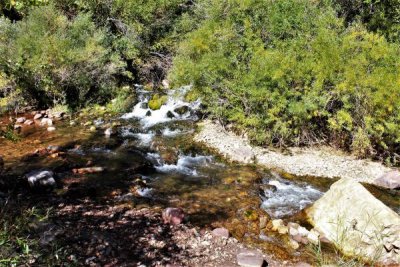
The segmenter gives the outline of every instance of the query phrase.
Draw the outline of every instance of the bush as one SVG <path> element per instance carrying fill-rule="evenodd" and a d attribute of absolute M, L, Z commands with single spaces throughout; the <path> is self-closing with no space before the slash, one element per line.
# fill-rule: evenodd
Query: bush
<path fill-rule="evenodd" d="M 182 35 L 179 33 L 192 29 L 185 24 L 180 24 L 181 18 L 188 18 L 183 15 L 188 13 L 191 6 L 190 1 L 184 0 L 172 0 L 168 1 L 160 0 L 123 0 L 110 1 L 106 0 L 56 0 L 57 7 L 68 14 L 78 14 L 83 11 L 93 13 L 93 19 L 98 27 L 103 27 L 108 29 L 108 42 L 111 47 L 120 54 L 123 59 L 127 62 L 127 71 L 124 78 L 139 83 L 152 82 L 156 88 L 165 76 L 170 63 L 170 54 L 174 49 L 178 40 Z"/>
<path fill-rule="evenodd" d="M 33 9 L 28 16 L 18 23 L 12 23 L 5 18 L 0 18 L 0 71 L 6 74 L 8 79 L 12 81 L 21 92 L 25 98 L 41 107 L 47 107 L 56 104 L 67 104 L 73 107 L 78 107 L 91 102 L 100 102 L 109 98 L 112 93 L 116 83 L 114 75 L 118 73 L 124 66 L 117 54 L 105 46 L 106 32 L 97 28 L 91 19 L 91 14 L 81 13 L 72 20 L 63 15 L 51 5 Z"/>
<path fill-rule="evenodd" d="M 350 24 L 356 21 L 360 21 L 371 31 L 377 32 L 386 36 L 390 40 L 400 42 L 400 0 L 334 0 L 337 4 L 340 15 L 345 18 L 346 22 Z"/>
<path fill-rule="evenodd" d="M 399 154 L 400 130 L 400 92 L 398 88 L 400 73 L 400 48 L 398 44 L 387 42 L 384 37 L 367 31 L 360 25 L 355 24 L 346 29 L 342 20 L 337 18 L 334 8 L 326 1 L 289 0 L 267 1 L 227 1 L 208 0 L 209 4 L 203 10 L 205 19 L 198 29 L 188 35 L 186 40 L 182 41 L 169 76 L 175 86 L 190 84 L 200 94 L 210 113 L 221 120 L 234 123 L 239 130 L 246 131 L 255 143 L 262 145 L 305 145 L 320 142 L 332 142 L 346 148 L 356 147 L 361 133 L 365 143 L 369 143 L 378 151 L 390 149 Z"/>

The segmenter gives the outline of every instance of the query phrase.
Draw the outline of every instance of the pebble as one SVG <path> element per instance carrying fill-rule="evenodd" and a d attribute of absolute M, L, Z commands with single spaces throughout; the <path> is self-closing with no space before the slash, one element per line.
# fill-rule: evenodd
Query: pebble
<path fill-rule="evenodd" d="M 229 238 L 229 230 L 225 228 L 217 228 L 212 231 L 212 233 L 213 235 L 219 237 Z"/>
<path fill-rule="evenodd" d="M 42 118 L 44 116 L 40 113 L 36 114 L 33 118 L 34 120 L 38 120 Z"/>
<path fill-rule="evenodd" d="M 52 132 L 56 130 L 56 128 L 52 126 L 50 127 L 48 127 L 47 130 L 48 132 Z"/>
<path fill-rule="evenodd" d="M 48 125 L 46 126 L 51 126 L 53 125 L 53 121 L 51 119 L 47 118 L 44 118 L 42 119 L 40 124 L 43 126 Z"/>
<path fill-rule="evenodd" d="M 292 239 L 290 239 L 288 244 L 290 248 L 295 249 L 293 250 L 297 250 L 300 246 L 298 242 Z"/>
<path fill-rule="evenodd" d="M 25 117 L 21 117 L 16 119 L 16 123 L 23 123 L 27 120 L 26 119 Z"/>

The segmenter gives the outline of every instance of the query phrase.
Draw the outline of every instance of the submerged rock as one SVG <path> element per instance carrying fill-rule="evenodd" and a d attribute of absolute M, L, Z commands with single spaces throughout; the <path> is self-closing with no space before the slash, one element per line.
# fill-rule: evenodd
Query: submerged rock
<path fill-rule="evenodd" d="M 48 127 L 47 130 L 48 132 L 52 132 L 56 130 L 56 128 L 52 126 L 50 127 Z"/>
<path fill-rule="evenodd" d="M 398 171 L 393 171 L 386 173 L 374 181 L 374 185 L 375 184 L 381 187 L 389 189 L 400 189 L 400 172 Z"/>
<path fill-rule="evenodd" d="M 174 112 L 180 115 L 182 115 L 188 112 L 190 109 L 189 107 L 185 105 L 186 106 L 182 106 L 175 109 Z"/>
<path fill-rule="evenodd" d="M 164 223 L 167 224 L 177 225 L 181 224 L 184 218 L 185 217 L 184 212 L 181 208 L 174 208 L 168 207 L 170 208 L 167 208 L 163 211 L 162 216 Z"/>
<path fill-rule="evenodd" d="M 30 172 L 25 175 L 25 176 L 28 182 L 31 187 L 42 186 L 54 186 L 56 183 L 54 178 L 54 174 L 52 171 L 48 170 L 37 170 Z"/>
<path fill-rule="evenodd" d="M 79 174 L 96 173 L 103 172 L 105 169 L 102 167 L 86 167 L 88 168 L 83 168 L 73 169 L 73 173 Z"/>
<path fill-rule="evenodd" d="M 307 211 L 307 215 L 311 224 L 328 240 L 334 243 L 344 255 L 360 258 L 366 261 L 371 261 L 378 262 L 382 264 L 391 264 L 400 262 L 400 255 L 398 250 L 392 249 L 388 250 L 388 247 L 400 241 L 400 216 L 376 198 L 370 193 L 359 183 L 350 179 L 342 179 L 332 185 L 329 191 L 321 198 L 314 203 Z"/>
<path fill-rule="evenodd" d="M 30 120 L 27 120 L 23 123 L 26 125 L 30 125 L 34 124 L 34 121 Z"/>

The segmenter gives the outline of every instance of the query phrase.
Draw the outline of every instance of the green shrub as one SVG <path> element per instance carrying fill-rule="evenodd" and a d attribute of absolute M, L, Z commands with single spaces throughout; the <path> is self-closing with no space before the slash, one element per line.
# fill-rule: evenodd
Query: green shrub
<path fill-rule="evenodd" d="M 170 63 L 170 54 L 174 49 L 178 40 L 182 37 L 181 32 L 190 30 L 192 27 L 185 23 L 180 23 L 182 18 L 189 18 L 184 15 L 189 12 L 191 5 L 185 0 L 118 0 L 114 1 L 102 0 L 55 0 L 57 7 L 69 14 L 78 14 L 81 12 L 89 12 L 93 15 L 93 19 L 98 26 L 108 29 L 108 44 L 115 49 L 128 64 L 125 74 L 126 78 L 142 83 L 151 82 L 157 87 L 165 76 Z"/>
<path fill-rule="evenodd" d="M 356 24 L 346 28 L 328 1 L 289 0 L 267 1 L 225 1 L 209 0 L 208 8 L 203 7 L 205 20 L 198 29 L 187 35 L 187 39 L 181 44 L 169 76 L 175 86 L 192 84 L 194 89 L 199 92 L 210 113 L 221 120 L 234 123 L 239 130 L 246 131 L 256 144 L 303 145 L 326 141 L 339 144 L 345 148 L 358 147 L 353 139 L 361 131 L 377 152 L 389 149 L 399 154 L 400 130 L 400 99 L 399 80 L 400 48 L 398 44 L 387 42 L 384 37 L 367 31 L 360 25 Z"/>
<path fill-rule="evenodd" d="M 385 35 L 390 40 L 400 42 L 400 0 L 335 0 L 334 2 L 338 5 L 338 9 L 341 16 L 343 16 L 348 24 L 354 23 L 354 21 L 360 21 L 370 30 Z"/>
<path fill-rule="evenodd" d="M 100 102 L 109 98 L 115 87 L 115 75 L 124 67 L 117 54 L 105 46 L 106 32 L 95 27 L 90 14 L 82 13 L 70 20 L 51 6 L 33 8 L 28 16 L 18 23 L 12 23 L 5 18 L 0 18 L 0 70 L 6 74 L 8 79 L 12 80 L 21 91 L 24 97 L 32 102 L 36 102 L 40 106 L 45 107 L 60 103 L 75 107 L 92 102 Z"/>
<path fill-rule="evenodd" d="M 118 90 L 117 95 L 107 106 L 107 110 L 113 113 L 119 113 L 128 112 L 130 108 L 132 108 L 135 98 L 134 90 L 132 90 L 132 88 L 128 86 L 124 86 Z"/>

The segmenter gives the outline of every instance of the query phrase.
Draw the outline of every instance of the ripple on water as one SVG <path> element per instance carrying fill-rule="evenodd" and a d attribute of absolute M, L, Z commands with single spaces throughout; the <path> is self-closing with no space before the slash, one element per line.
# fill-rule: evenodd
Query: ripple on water
<path fill-rule="evenodd" d="M 299 211 L 303 209 L 307 206 L 313 203 L 322 196 L 323 192 L 320 191 L 310 185 L 300 183 L 298 184 L 290 181 L 273 179 L 270 179 L 265 181 L 266 184 L 273 186 L 274 189 L 270 188 L 264 190 L 264 196 L 262 196 L 263 203 L 261 207 L 269 213 L 271 217 L 277 218 L 281 218 L 287 216 L 292 215 Z"/>
<path fill-rule="evenodd" d="M 176 164 L 162 164 L 159 155 L 153 153 L 149 153 L 148 157 L 156 161 L 156 167 L 155 165 L 156 170 L 162 173 L 180 173 L 186 175 L 193 176 L 197 177 L 202 175 L 198 173 L 198 168 L 208 166 L 212 162 L 213 158 L 212 156 L 204 156 L 200 155 L 192 156 L 180 156 Z"/>

